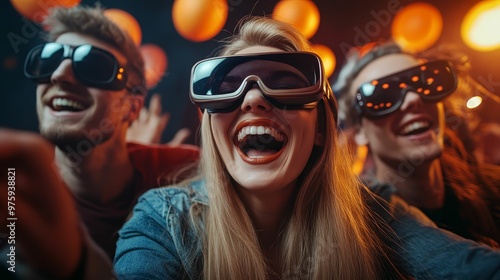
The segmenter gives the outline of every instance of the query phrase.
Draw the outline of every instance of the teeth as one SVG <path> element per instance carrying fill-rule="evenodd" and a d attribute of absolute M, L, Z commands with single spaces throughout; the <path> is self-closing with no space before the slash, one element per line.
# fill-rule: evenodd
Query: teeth
<path fill-rule="evenodd" d="M 429 127 L 430 124 L 428 122 L 422 121 L 418 121 L 416 122 L 410 123 L 409 125 L 405 126 L 403 130 L 402 131 L 403 134 L 408 134 L 414 131 L 422 128 L 426 128 Z"/>
<path fill-rule="evenodd" d="M 244 127 L 239 131 L 238 136 L 238 142 L 242 142 L 244 138 L 248 135 L 261 135 L 268 134 L 270 135 L 278 141 L 280 142 L 284 141 L 284 135 L 276 129 L 271 127 L 257 126 L 246 126 L 248 127 Z"/>
<path fill-rule="evenodd" d="M 70 107 L 78 110 L 82 110 L 86 107 L 82 104 L 76 101 L 63 98 L 54 98 L 52 102 L 52 106 L 55 108 L 60 107 Z"/>

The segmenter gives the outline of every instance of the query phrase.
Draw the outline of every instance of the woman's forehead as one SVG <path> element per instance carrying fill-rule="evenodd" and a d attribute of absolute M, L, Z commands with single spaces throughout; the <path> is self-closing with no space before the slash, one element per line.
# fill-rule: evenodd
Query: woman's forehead
<path fill-rule="evenodd" d="M 253 46 L 245 48 L 237 52 L 236 54 L 255 54 L 271 52 L 285 52 L 282 50 L 274 47 L 257 45 L 258 46 Z"/>
<path fill-rule="evenodd" d="M 356 90 L 362 83 L 381 78 L 421 64 L 421 61 L 412 56 L 408 54 L 403 54 L 400 53 L 396 54 L 391 54 L 380 57 L 374 60 L 368 64 L 363 68 L 352 82 L 351 89 Z"/>

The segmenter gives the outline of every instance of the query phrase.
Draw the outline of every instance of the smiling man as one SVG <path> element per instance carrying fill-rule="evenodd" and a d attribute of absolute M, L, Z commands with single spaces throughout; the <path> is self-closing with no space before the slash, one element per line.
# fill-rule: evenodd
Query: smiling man
<path fill-rule="evenodd" d="M 149 146 L 127 143 L 126 132 L 132 122 L 138 118 L 146 93 L 143 60 L 138 48 L 128 35 L 105 17 L 100 8 L 77 7 L 70 9 L 56 9 L 46 20 L 49 31 L 49 42 L 33 48 L 26 58 L 25 75 L 37 83 L 37 110 L 41 135 L 55 145 L 55 161 L 61 177 L 74 196 L 78 212 L 93 239 L 112 258 L 114 254 L 117 230 L 121 227 L 140 194 L 149 188 L 169 183 L 180 174 L 181 169 L 198 159 L 198 147 L 183 145 L 177 147 L 161 146 Z"/>

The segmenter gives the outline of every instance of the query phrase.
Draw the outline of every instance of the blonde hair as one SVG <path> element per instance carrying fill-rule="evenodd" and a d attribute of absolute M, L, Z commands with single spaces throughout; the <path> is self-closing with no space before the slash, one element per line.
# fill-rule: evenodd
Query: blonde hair
<path fill-rule="evenodd" d="M 201 126 L 202 148 L 201 165 L 209 195 L 209 206 L 205 211 L 205 221 L 206 233 L 203 242 L 203 279 L 265 279 L 276 277 L 283 279 L 363 279 L 384 278 L 380 268 L 388 263 L 382 244 L 370 219 L 374 219 L 362 198 L 360 184 L 351 171 L 351 159 L 337 146 L 336 105 L 334 99 L 327 100 L 325 96 L 318 107 L 318 117 L 320 129 L 324 134 L 325 146 L 314 148 L 308 163 L 299 178 L 300 189 L 298 190 L 292 211 L 283 229 L 278 246 L 281 253 L 280 260 L 281 264 L 276 275 L 272 272 L 261 249 L 257 235 L 251 220 L 243 204 L 231 183 L 231 179 L 219 154 L 210 126 L 211 118 L 210 114 L 204 113 Z M 275 47 L 287 51 L 297 51 L 310 50 L 310 45 L 299 32 L 289 25 L 266 18 L 257 17 L 248 19 L 241 27 L 239 34 L 230 39 L 220 54 L 229 55 L 250 46 L 260 45 Z"/>
<path fill-rule="evenodd" d="M 68 8 L 60 7 L 52 9 L 50 13 L 45 20 L 44 24 L 49 27 L 48 40 L 53 41 L 63 34 L 73 32 L 88 35 L 100 40 L 109 44 L 124 54 L 128 62 L 127 68 L 130 72 L 129 79 L 131 88 L 142 87 L 136 92 L 145 92 L 145 77 L 144 62 L 141 53 L 136 45 L 127 33 L 123 31 L 103 14 L 103 10 L 100 6 L 92 7 L 77 6 L 72 8 Z"/>

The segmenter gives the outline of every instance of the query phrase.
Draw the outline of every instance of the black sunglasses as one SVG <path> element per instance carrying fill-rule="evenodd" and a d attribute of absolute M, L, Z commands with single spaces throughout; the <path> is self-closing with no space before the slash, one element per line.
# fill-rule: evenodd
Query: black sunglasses
<path fill-rule="evenodd" d="M 202 109 L 207 109 L 209 113 L 217 113 L 234 111 L 242 101 L 247 91 L 253 86 L 258 86 L 265 98 L 276 107 L 282 109 L 308 109 L 315 108 L 324 95 L 331 99 L 328 83 L 325 78 L 321 60 L 317 55 L 307 52 L 280 52 L 276 53 L 270 53 L 216 57 L 200 61 L 193 66 L 191 74 L 191 84 L 190 97 L 192 101 Z"/>
<path fill-rule="evenodd" d="M 120 65 L 116 58 L 109 52 L 91 45 L 87 44 L 76 46 L 72 46 L 64 44 L 51 42 L 34 47 L 27 56 L 24 67 L 24 72 L 26 77 L 40 83 L 50 83 L 50 77 L 64 59 L 71 59 L 73 71 L 79 80 L 88 86 L 109 90 L 120 90 L 126 88 L 132 92 L 143 91 L 139 87 L 129 88 L 126 85 L 128 78 L 128 74 L 126 68 Z"/>
<path fill-rule="evenodd" d="M 377 79 L 362 84 L 357 91 L 355 106 L 362 115 L 367 118 L 375 118 L 387 115 L 397 110 L 402 104 L 408 91 L 417 92 L 424 102 L 439 102 L 456 90 L 457 84 L 456 76 L 449 62 L 440 60 L 430 62 L 414 67 Z"/>

